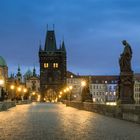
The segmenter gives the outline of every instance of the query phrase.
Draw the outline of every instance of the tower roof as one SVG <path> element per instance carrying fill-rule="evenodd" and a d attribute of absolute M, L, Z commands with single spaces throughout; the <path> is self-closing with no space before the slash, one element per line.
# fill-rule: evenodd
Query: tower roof
<path fill-rule="evenodd" d="M 36 77 L 37 75 L 36 74 L 36 70 L 34 66 L 33 71 L 33 76 Z"/>
<path fill-rule="evenodd" d="M 20 66 L 18 64 L 18 69 L 17 76 L 20 77 L 21 75 Z"/>
<path fill-rule="evenodd" d="M 47 51 L 52 51 L 50 52 L 55 51 L 57 50 L 56 41 L 55 34 L 54 30 L 51 30 L 47 31 L 46 37 L 45 46 L 44 50 Z"/>

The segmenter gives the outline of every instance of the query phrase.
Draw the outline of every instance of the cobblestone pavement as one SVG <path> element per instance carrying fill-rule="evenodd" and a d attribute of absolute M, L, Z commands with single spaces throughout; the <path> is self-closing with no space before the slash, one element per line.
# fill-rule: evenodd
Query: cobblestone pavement
<path fill-rule="evenodd" d="M 104 116 L 94 113 L 75 109 L 70 107 L 66 107 L 66 106 L 62 104 L 33 103 L 29 105 L 19 105 L 16 107 L 4 112 L 0 112 L 0 140 L 140 140 L 140 125 L 133 123 L 125 121 Z"/>

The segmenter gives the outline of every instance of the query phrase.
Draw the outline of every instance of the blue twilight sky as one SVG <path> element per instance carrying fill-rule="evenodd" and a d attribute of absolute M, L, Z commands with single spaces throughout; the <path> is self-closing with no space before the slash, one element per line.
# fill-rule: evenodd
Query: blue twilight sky
<path fill-rule="evenodd" d="M 49 29 L 52 29 L 52 25 L 55 24 L 55 28 L 57 39 L 58 47 L 64 35 L 65 44 L 67 48 L 68 64 L 68 70 L 69 70 L 75 73 L 84 74 L 90 74 L 94 75 L 101 74 L 101 75 L 108 74 L 119 74 L 119 70 L 118 59 L 120 54 L 123 50 L 121 42 L 124 39 L 128 40 L 133 50 L 133 64 L 132 64 L 134 72 L 140 72 L 140 0 L 0 0 L 0 55 L 5 58 L 9 67 L 9 73 L 16 71 L 18 63 L 21 67 L 24 73 L 28 68 L 32 68 L 35 64 L 39 72 L 38 52 L 39 44 L 39 40 L 41 40 L 43 46 L 44 46 L 47 24 L 49 24 Z"/>

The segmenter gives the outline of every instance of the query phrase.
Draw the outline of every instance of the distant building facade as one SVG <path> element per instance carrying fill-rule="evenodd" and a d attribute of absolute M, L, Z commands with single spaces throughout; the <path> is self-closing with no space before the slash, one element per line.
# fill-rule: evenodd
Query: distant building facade
<path fill-rule="evenodd" d="M 52 98 L 56 98 L 57 95 L 60 90 L 66 83 L 66 79 L 67 63 L 66 50 L 65 46 L 64 41 L 63 41 L 58 50 L 56 43 L 55 32 L 54 30 L 48 30 L 46 36 L 45 45 L 43 50 L 41 46 L 40 45 L 39 54 L 40 72 L 40 90 L 43 98 L 47 98 L 50 100 L 52 100 Z"/>
<path fill-rule="evenodd" d="M 30 94 L 32 94 L 34 92 L 38 94 L 39 94 L 40 90 L 40 79 L 38 75 L 36 74 L 36 70 L 34 67 L 33 72 L 29 69 L 25 74 L 24 77 L 25 85 L 27 89 L 28 89 Z"/>
<path fill-rule="evenodd" d="M 96 103 L 105 104 L 107 102 L 115 102 L 117 98 L 117 88 L 118 84 L 119 76 L 91 76 L 90 81 L 90 92 L 92 95 L 93 102 Z"/>
<path fill-rule="evenodd" d="M 140 74 L 135 74 L 134 79 L 134 96 L 135 104 L 140 104 Z"/>
<path fill-rule="evenodd" d="M 90 77 L 88 76 L 86 76 L 76 75 L 70 72 L 67 72 L 67 85 L 68 87 L 72 86 L 71 97 L 72 100 L 81 101 L 81 97 L 82 89 L 83 88 L 82 85 L 82 81 L 88 82 Z"/>

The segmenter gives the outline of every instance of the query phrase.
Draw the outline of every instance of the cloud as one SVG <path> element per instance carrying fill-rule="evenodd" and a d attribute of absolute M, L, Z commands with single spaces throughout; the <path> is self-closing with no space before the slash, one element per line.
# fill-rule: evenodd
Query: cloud
<path fill-rule="evenodd" d="M 0 20 L 1 24 L 0 29 L 0 43 L 1 53 L 6 59 L 9 65 L 10 72 L 16 64 L 23 65 L 24 69 L 35 64 L 38 66 L 38 52 L 39 40 L 41 40 L 43 46 L 44 45 L 46 32 L 46 27 L 48 23 L 51 30 L 54 23 L 57 37 L 58 46 L 64 35 L 68 54 L 68 68 L 74 72 L 76 72 L 88 74 L 88 73 L 93 74 L 99 73 L 104 74 L 115 73 L 119 73 L 118 62 L 118 58 L 122 50 L 121 44 L 121 40 L 126 39 L 132 44 L 133 49 L 134 53 L 133 60 L 133 66 L 134 70 L 138 71 L 140 70 L 139 63 L 139 56 L 138 52 L 140 51 L 139 45 L 140 43 L 139 39 L 140 33 L 139 23 L 140 3 L 138 0 L 93 0 L 52 0 L 54 1 L 46 0 L 13 0 L 15 1 L 8 0 L 0 1 Z"/>

